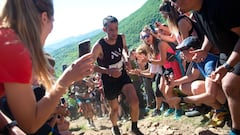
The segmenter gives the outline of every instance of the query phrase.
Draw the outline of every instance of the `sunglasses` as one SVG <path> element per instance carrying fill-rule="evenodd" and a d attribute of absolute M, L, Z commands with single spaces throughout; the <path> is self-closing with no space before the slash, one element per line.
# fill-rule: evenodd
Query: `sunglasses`
<path fill-rule="evenodd" d="M 150 34 L 144 34 L 146 35 L 142 35 L 141 38 L 142 39 L 149 38 L 150 36 Z"/>

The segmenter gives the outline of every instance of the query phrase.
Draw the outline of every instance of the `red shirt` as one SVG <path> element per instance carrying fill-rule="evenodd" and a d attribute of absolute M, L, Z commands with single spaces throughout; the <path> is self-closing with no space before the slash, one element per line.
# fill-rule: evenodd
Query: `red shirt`
<path fill-rule="evenodd" d="M 172 68 L 173 70 L 174 78 L 175 80 L 181 78 L 182 76 L 182 74 L 180 66 L 178 62 L 179 61 L 173 60 L 175 61 L 167 61 L 166 59 L 166 61 L 163 66 L 165 67 L 163 68 L 169 69 L 167 68 Z M 175 49 L 174 51 L 171 47 L 169 48 L 168 48 L 167 52 L 173 54 L 177 53 L 175 51 Z M 157 59 L 160 59 L 160 55 L 161 54 L 157 55 Z"/>
<path fill-rule="evenodd" d="M 0 96 L 1 98 L 4 94 L 4 83 L 29 83 L 31 82 L 32 72 L 32 63 L 29 51 L 28 50 L 19 39 L 17 35 L 12 29 L 6 28 L 0 28 Z"/>

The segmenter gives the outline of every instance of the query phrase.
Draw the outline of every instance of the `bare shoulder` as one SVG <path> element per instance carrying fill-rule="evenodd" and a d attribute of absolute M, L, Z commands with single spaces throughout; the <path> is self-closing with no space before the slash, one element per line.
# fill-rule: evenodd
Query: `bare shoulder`
<path fill-rule="evenodd" d="M 179 28 L 184 29 L 182 28 L 187 28 L 192 27 L 192 24 L 190 18 L 186 16 L 186 17 L 183 18 L 179 20 L 178 25 Z"/>
<path fill-rule="evenodd" d="M 100 43 L 99 44 L 99 39 L 93 46 L 91 53 L 93 54 L 95 58 L 98 58 L 102 53 L 102 47 Z"/>
<path fill-rule="evenodd" d="M 125 34 L 121 33 L 118 34 L 123 38 L 121 39 L 125 39 Z"/>
<path fill-rule="evenodd" d="M 169 43 L 163 40 L 162 39 L 159 43 L 159 47 L 164 48 L 168 48 L 169 45 L 167 44 Z"/>

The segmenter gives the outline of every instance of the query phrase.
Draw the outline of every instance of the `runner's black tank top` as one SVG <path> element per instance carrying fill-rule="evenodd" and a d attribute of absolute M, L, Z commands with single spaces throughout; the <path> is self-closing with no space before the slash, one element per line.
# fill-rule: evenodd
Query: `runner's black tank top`
<path fill-rule="evenodd" d="M 109 68 L 124 68 L 121 66 L 123 66 L 122 56 L 123 44 L 121 35 L 118 35 L 116 43 L 113 45 L 108 44 L 104 39 L 105 38 L 103 38 L 99 40 L 99 44 L 101 45 L 103 53 L 103 57 L 102 59 L 98 58 L 97 61 L 98 65 L 102 67 Z M 119 67 L 120 65 L 121 67 Z M 121 64 L 118 64 L 119 63 Z M 115 65 L 116 64 L 118 65 Z"/>

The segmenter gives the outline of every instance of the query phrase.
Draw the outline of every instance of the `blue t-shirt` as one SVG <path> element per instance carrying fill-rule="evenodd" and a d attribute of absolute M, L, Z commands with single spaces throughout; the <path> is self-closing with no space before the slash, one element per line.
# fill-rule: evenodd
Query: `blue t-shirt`
<path fill-rule="evenodd" d="M 211 74 L 212 71 L 215 71 L 216 67 L 217 69 L 219 57 L 216 55 L 214 55 L 210 53 L 209 52 L 205 60 L 204 61 L 199 63 L 193 62 L 193 67 L 198 69 L 202 75 L 203 76 L 206 78 L 207 77 Z"/>

